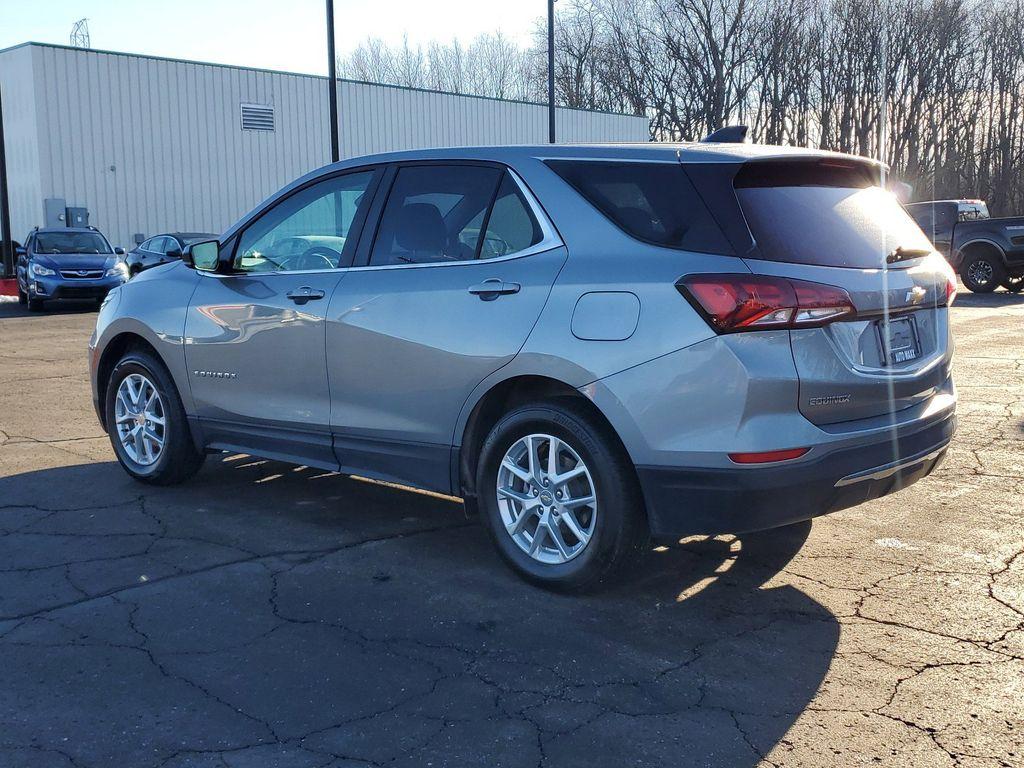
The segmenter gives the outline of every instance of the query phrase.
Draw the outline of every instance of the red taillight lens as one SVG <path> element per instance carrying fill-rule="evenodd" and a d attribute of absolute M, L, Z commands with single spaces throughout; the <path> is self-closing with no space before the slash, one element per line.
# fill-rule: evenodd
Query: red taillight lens
<path fill-rule="evenodd" d="M 687 277 L 677 283 L 677 288 L 698 310 L 716 331 L 724 333 L 780 328 L 813 327 L 854 316 L 856 312 L 851 297 L 844 289 L 832 286 L 769 276 L 733 274 L 701 274 Z"/>

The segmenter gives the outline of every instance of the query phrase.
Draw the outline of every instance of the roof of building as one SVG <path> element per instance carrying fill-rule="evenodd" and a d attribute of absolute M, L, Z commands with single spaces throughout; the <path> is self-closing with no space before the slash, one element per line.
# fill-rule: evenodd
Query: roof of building
<path fill-rule="evenodd" d="M 80 53 L 118 56 L 197 66 L 221 68 L 239 71 L 252 72 L 327 80 L 327 76 L 292 71 L 235 65 L 128 52 L 91 48 L 81 48 L 68 45 L 29 41 L 0 49 L 0 55 L 26 47 L 38 47 Z M 547 108 L 546 103 L 446 91 L 344 78 L 338 77 L 337 82 L 342 83 L 388 88 L 399 90 L 475 99 L 505 103 L 520 104 Z M 574 111 L 630 117 L 646 117 L 643 115 L 634 115 L 610 110 L 590 109 L 558 106 L 558 109 L 566 109 Z"/>

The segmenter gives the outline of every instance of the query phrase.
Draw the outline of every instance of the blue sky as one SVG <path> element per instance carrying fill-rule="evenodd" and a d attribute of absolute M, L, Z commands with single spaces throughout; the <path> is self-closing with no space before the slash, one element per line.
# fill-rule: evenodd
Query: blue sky
<path fill-rule="evenodd" d="M 223 63 L 311 73 L 326 73 L 325 0 L 35 0 L 0 0 L 0 49 L 28 41 L 67 44 L 73 23 L 79 18 L 88 17 L 92 47 Z M 500 30 L 519 42 L 528 42 L 535 20 L 546 15 L 546 0 L 335 0 L 337 46 L 340 54 L 370 36 L 400 43 L 404 32 L 414 44 L 457 38 L 467 42 L 479 33 Z"/>

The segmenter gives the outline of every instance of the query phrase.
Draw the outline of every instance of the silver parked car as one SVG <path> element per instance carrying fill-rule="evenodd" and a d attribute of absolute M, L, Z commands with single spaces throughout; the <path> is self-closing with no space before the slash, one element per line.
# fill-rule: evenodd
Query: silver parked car
<path fill-rule="evenodd" d="M 784 525 L 883 496 L 932 472 L 956 427 L 948 307 L 956 291 L 951 268 L 881 183 L 882 167 L 862 158 L 796 149 L 718 144 L 622 146 L 548 146 L 431 150 L 356 158 L 308 174 L 267 200 L 220 238 L 187 247 L 182 261 L 149 270 L 108 296 L 90 345 L 95 406 L 125 471 L 145 483 L 174 483 L 196 473 L 208 451 L 228 449 L 460 495 L 482 518 L 503 558 L 526 579 L 551 588 L 584 588 L 606 580 L 652 537 L 660 541 L 697 533 L 742 532 Z"/>

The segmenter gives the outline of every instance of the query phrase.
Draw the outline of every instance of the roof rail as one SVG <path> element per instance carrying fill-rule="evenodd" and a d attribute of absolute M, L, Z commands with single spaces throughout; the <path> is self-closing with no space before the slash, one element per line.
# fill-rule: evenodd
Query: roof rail
<path fill-rule="evenodd" d="M 748 126 L 744 125 L 733 125 L 731 126 L 725 126 L 716 130 L 703 139 L 701 143 L 745 143 L 748 131 Z"/>

